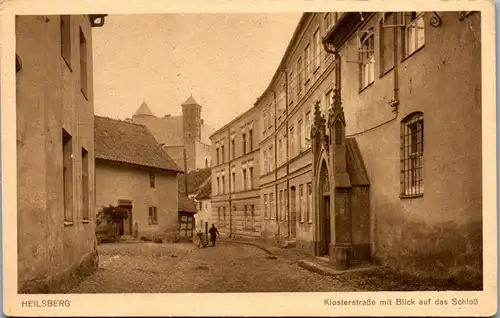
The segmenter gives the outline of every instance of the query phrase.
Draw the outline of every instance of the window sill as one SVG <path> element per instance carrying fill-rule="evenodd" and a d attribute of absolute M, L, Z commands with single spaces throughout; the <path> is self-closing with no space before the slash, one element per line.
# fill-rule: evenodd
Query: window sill
<path fill-rule="evenodd" d="M 394 66 L 393 66 L 388 69 L 384 71 L 380 72 L 379 79 L 383 78 L 386 75 L 391 72 L 394 68 Z"/>
<path fill-rule="evenodd" d="M 423 45 L 417 49 L 407 55 L 403 58 L 402 57 L 401 62 L 404 62 L 405 61 L 422 50 L 424 48 L 425 44 Z"/>
<path fill-rule="evenodd" d="M 83 219 L 82 223 L 85 224 L 86 224 L 90 223 L 90 220 L 86 219 Z"/>
<path fill-rule="evenodd" d="M 64 226 L 66 227 L 75 225 L 74 224 L 74 222 L 68 221 L 64 221 Z"/>
<path fill-rule="evenodd" d="M 360 89 L 358 93 L 360 94 L 364 91 L 366 90 L 374 84 L 374 81 L 371 82 L 365 86 L 361 88 Z"/>
<path fill-rule="evenodd" d="M 423 197 L 423 192 L 422 194 L 406 195 L 401 194 L 399 197 L 401 199 L 410 199 Z"/>

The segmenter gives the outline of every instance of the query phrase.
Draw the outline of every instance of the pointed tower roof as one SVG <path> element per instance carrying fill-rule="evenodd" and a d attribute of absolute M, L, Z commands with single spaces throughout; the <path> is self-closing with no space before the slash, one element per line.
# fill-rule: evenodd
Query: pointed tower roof
<path fill-rule="evenodd" d="M 185 102 L 180 105 L 184 106 L 193 105 L 202 106 L 196 102 L 192 95 L 190 95 L 190 96 Z"/>
<path fill-rule="evenodd" d="M 134 116 L 144 115 L 149 116 L 154 116 L 154 115 L 144 100 L 143 102 L 136 112 L 135 112 Z"/>

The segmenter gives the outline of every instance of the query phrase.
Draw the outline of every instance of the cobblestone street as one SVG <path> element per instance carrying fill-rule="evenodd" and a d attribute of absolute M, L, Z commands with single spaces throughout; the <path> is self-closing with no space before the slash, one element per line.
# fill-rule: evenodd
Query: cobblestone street
<path fill-rule="evenodd" d="M 325 277 L 279 259 L 270 258 L 268 253 L 254 246 L 224 242 L 219 242 L 215 247 L 197 248 L 192 244 L 176 244 L 132 243 L 104 244 L 99 246 L 100 260 L 100 267 L 97 273 L 87 278 L 68 293 L 144 293 L 213 292 L 289 292 L 312 291 L 333 291 L 352 290 L 352 286 L 347 285 L 332 277 Z"/>
<path fill-rule="evenodd" d="M 218 292 L 301 292 L 401 290 L 432 290 L 455 289 L 451 286 L 441 287 L 408 279 L 379 270 L 362 273 L 347 273 L 336 276 L 324 276 L 297 266 L 297 256 L 294 260 L 271 256 L 267 252 L 255 246 L 224 241 L 220 241 L 215 247 L 198 248 L 193 244 L 187 243 L 181 244 L 129 243 L 103 244 L 99 246 L 100 261 L 98 271 L 81 282 L 67 293 L 163 293 Z"/>

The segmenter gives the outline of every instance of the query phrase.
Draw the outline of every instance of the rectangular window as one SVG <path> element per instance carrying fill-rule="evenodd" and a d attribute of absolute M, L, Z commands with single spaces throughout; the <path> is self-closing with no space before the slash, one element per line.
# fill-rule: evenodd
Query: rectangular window
<path fill-rule="evenodd" d="M 88 56 L 87 43 L 83 32 L 81 28 L 80 29 L 80 64 L 80 74 L 81 90 L 84 96 L 84 97 L 88 99 Z"/>
<path fill-rule="evenodd" d="M 244 224 L 243 224 L 245 229 L 249 228 L 248 227 L 248 222 L 247 224 L 248 218 L 248 217 L 247 213 L 248 215 L 247 206 L 246 204 L 244 207 L 244 216 L 243 220 Z"/>
<path fill-rule="evenodd" d="M 82 160 L 82 212 L 83 220 L 88 220 L 90 219 L 90 215 L 89 210 L 90 212 L 89 203 L 89 166 L 88 153 L 86 149 L 82 147 L 82 154 L 81 152 Z"/>
<path fill-rule="evenodd" d="M 221 160 L 223 164 L 225 161 L 225 147 L 223 144 L 221 147 Z"/>
<path fill-rule="evenodd" d="M 299 193 L 300 201 L 299 205 L 300 217 L 300 221 L 303 222 L 304 222 L 305 218 L 304 199 L 304 187 L 305 186 L 301 185 L 299 187 Z"/>
<path fill-rule="evenodd" d="M 425 33 L 424 12 L 405 12 L 404 15 L 405 28 L 403 34 L 404 32 L 404 56 L 406 57 L 411 54 L 423 46 L 425 42 Z"/>
<path fill-rule="evenodd" d="M 216 187 L 217 185 L 216 191 L 217 189 L 216 193 L 217 192 L 216 194 L 220 194 L 220 178 L 218 177 L 216 178 L 217 182 Z"/>
<path fill-rule="evenodd" d="M 226 208 L 224 205 L 223 210 L 223 219 L 222 226 L 225 227 L 226 225 Z"/>
<path fill-rule="evenodd" d="M 373 28 L 370 28 L 362 34 L 360 38 L 360 50 L 359 54 L 360 58 L 360 75 L 361 83 L 360 88 L 363 88 L 374 82 L 375 64 L 374 38 L 374 33 Z"/>
<path fill-rule="evenodd" d="M 251 205 L 250 226 L 253 231 L 255 228 L 255 209 L 254 205 Z"/>
<path fill-rule="evenodd" d="M 288 191 L 286 188 L 284 191 L 284 217 L 285 221 L 288 220 Z"/>
<path fill-rule="evenodd" d="M 311 111 L 308 111 L 305 116 L 305 144 L 306 148 L 309 148 L 311 144 L 310 142 L 311 134 Z"/>
<path fill-rule="evenodd" d="M 302 59 L 300 56 L 297 61 L 297 91 L 299 95 L 302 90 L 303 82 L 303 66 Z"/>
<path fill-rule="evenodd" d="M 155 206 L 151 206 L 149 207 L 148 224 L 151 225 L 156 225 L 158 224 L 157 211 L 157 207 Z"/>
<path fill-rule="evenodd" d="M 249 130 L 249 150 L 250 152 L 253 151 L 253 130 Z"/>
<path fill-rule="evenodd" d="M 266 131 L 266 130 L 268 126 L 268 115 L 267 110 L 264 110 L 263 113 L 263 128 L 262 132 L 264 136 Z"/>
<path fill-rule="evenodd" d="M 274 197 L 274 193 L 270 193 L 269 195 L 270 199 L 270 205 L 271 219 L 274 219 L 275 217 L 274 210 L 275 212 Z"/>
<path fill-rule="evenodd" d="M 231 143 L 232 159 L 234 160 L 236 158 L 235 153 L 235 140 L 233 139 L 232 138 Z"/>
<path fill-rule="evenodd" d="M 71 17 L 68 15 L 62 15 L 60 19 L 61 19 L 60 24 L 61 46 L 61 54 L 66 64 L 70 70 L 72 69 L 71 58 Z"/>
<path fill-rule="evenodd" d="M 220 148 L 216 148 L 216 160 L 218 166 L 220 164 L 219 149 Z"/>
<path fill-rule="evenodd" d="M 243 154 L 244 155 L 248 152 L 246 151 L 247 149 L 246 138 L 246 134 L 244 132 L 242 135 Z"/>
<path fill-rule="evenodd" d="M 278 148 L 279 146 L 278 151 L 279 149 L 278 158 L 278 166 L 281 166 L 283 163 L 282 145 L 282 142 L 281 137 L 278 142 Z"/>
<path fill-rule="evenodd" d="M 290 129 L 290 134 L 289 141 L 290 145 L 289 146 L 290 158 L 293 158 L 295 155 L 294 143 L 295 143 L 294 129 L 293 125 Z"/>
<path fill-rule="evenodd" d="M 267 219 L 268 217 L 269 206 L 268 205 L 268 194 L 264 194 L 264 219 Z"/>
<path fill-rule="evenodd" d="M 269 154 L 270 158 L 269 162 L 270 166 L 270 171 L 273 171 L 275 169 L 274 166 L 274 158 L 273 145 L 270 145 L 269 148 Z"/>
<path fill-rule="evenodd" d="M 310 182 L 311 183 L 307 183 L 307 218 L 308 222 L 312 223 L 312 213 L 313 209 L 312 194 L 312 183 Z"/>
<path fill-rule="evenodd" d="M 222 176 L 222 194 L 225 194 L 225 176 Z"/>
<path fill-rule="evenodd" d="M 424 123 L 422 113 L 417 113 L 402 122 L 401 133 L 402 131 L 401 140 L 401 193 L 403 197 L 408 196 L 418 196 L 423 195 L 423 174 L 424 176 L 423 165 L 424 137 Z"/>
<path fill-rule="evenodd" d="M 149 176 L 150 178 L 150 188 L 153 188 L 154 189 L 156 184 L 155 179 L 155 174 L 154 172 L 150 172 Z"/>
<path fill-rule="evenodd" d="M 69 222 L 73 222 L 73 160 L 72 141 L 72 137 L 68 132 L 63 129 L 62 135 L 63 155 L 63 185 L 64 207 L 64 221 Z"/>
<path fill-rule="evenodd" d="M 236 184 L 235 179 L 235 172 L 232 172 L 232 178 L 231 187 L 231 191 L 234 192 L 235 190 L 235 182 Z"/>
<path fill-rule="evenodd" d="M 283 207 L 284 205 L 283 192 L 284 191 L 280 190 L 279 195 L 279 210 L 278 212 L 280 221 L 281 220 L 283 220 Z"/>
<path fill-rule="evenodd" d="M 250 190 L 253 189 L 253 167 L 250 167 L 249 170 L 249 188 Z"/>
<path fill-rule="evenodd" d="M 242 169 L 242 177 L 243 191 L 246 191 L 247 189 L 247 176 L 246 169 Z"/>
<path fill-rule="evenodd" d="M 291 80 L 292 84 L 289 84 L 288 87 L 289 105 L 292 105 L 294 101 L 295 95 L 295 91 L 293 83 L 294 79 L 294 74 L 292 70 L 291 72 L 290 70 L 289 77 Z"/>
<path fill-rule="evenodd" d="M 320 68 L 321 58 L 321 50 L 322 46 L 320 36 L 320 31 L 319 27 L 318 27 L 313 36 L 314 45 L 313 49 L 314 49 L 313 53 L 314 65 L 314 72 L 315 72 Z"/>
<path fill-rule="evenodd" d="M 311 62 L 311 52 L 310 44 L 307 44 L 304 51 L 304 55 L 305 71 L 305 84 L 307 84 L 307 83 L 310 78 L 312 65 Z"/>
<path fill-rule="evenodd" d="M 217 223 L 220 227 L 222 223 L 221 220 L 221 209 L 222 208 L 218 207 L 217 214 Z"/>
<path fill-rule="evenodd" d="M 268 157 L 267 150 L 264 150 L 263 153 L 263 160 L 264 158 L 263 162 L 264 174 L 268 173 L 269 172 L 268 167 Z"/>
<path fill-rule="evenodd" d="M 379 29 L 379 55 L 380 75 L 382 75 L 386 72 L 390 70 L 394 65 L 394 45 L 396 28 L 388 27 L 384 27 L 384 25 L 391 26 L 398 24 L 395 18 L 397 14 L 390 12 L 386 12 L 380 22 Z"/>
<path fill-rule="evenodd" d="M 302 127 L 303 123 L 302 119 L 299 119 L 298 124 L 298 134 L 297 139 L 298 137 L 299 152 L 301 152 L 303 148 L 303 142 Z"/>

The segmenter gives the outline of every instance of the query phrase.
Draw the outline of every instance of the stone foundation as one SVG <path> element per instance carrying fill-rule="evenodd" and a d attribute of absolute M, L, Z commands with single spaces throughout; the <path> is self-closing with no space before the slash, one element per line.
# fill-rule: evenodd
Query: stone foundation
<path fill-rule="evenodd" d="M 81 279 L 97 271 L 99 258 L 97 250 L 94 250 L 86 255 L 78 262 L 69 268 L 50 276 L 36 278 L 23 284 L 18 287 L 18 294 L 46 294 L 63 293 L 69 288 L 75 285 Z"/>

